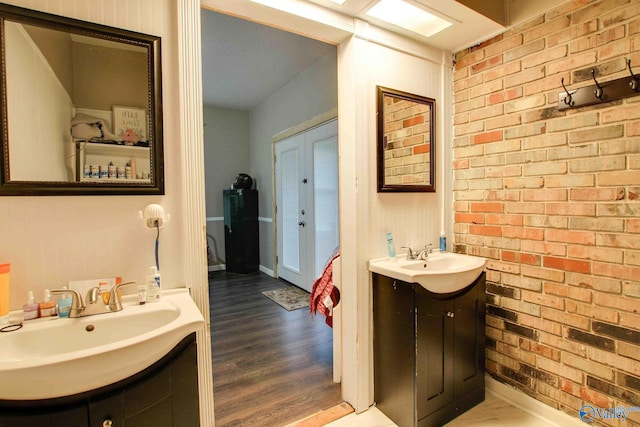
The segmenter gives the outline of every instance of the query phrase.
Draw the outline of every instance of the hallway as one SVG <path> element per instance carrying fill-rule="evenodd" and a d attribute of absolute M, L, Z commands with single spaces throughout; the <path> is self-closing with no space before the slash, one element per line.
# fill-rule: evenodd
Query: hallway
<path fill-rule="evenodd" d="M 282 426 L 338 404 L 342 402 L 340 385 L 332 382 L 332 331 L 325 323 L 323 317 L 311 318 L 307 307 L 289 312 L 261 294 L 262 291 L 284 287 L 289 284 L 261 273 L 240 274 L 220 271 L 210 273 L 209 279 L 215 414 L 217 427 L 232 426 Z"/>

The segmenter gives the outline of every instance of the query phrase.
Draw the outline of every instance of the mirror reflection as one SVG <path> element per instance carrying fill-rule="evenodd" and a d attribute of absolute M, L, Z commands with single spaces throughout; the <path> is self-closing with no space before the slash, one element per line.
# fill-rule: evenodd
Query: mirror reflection
<path fill-rule="evenodd" d="M 429 98 L 378 86 L 378 192 L 435 192 L 435 125 L 435 100 Z"/>
<path fill-rule="evenodd" d="M 159 38 L 8 6 L 0 5 L 0 11 L 3 15 L 3 74 L 5 107 L 3 111 L 3 164 L 1 194 L 159 194 L 163 194 L 161 125 L 159 51 Z"/>

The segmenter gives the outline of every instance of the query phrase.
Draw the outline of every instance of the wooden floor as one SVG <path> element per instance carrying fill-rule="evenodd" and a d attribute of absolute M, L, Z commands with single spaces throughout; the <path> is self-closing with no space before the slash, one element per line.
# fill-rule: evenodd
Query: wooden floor
<path fill-rule="evenodd" d="M 235 426 L 251 426 L 272 427 L 283 426 L 341 403 L 340 385 L 332 382 L 332 330 L 326 325 L 322 316 L 310 317 L 308 307 L 289 312 L 261 294 L 262 291 L 281 288 L 290 285 L 261 273 L 240 274 L 221 271 L 211 273 L 209 279 L 215 411 L 216 427 Z"/>

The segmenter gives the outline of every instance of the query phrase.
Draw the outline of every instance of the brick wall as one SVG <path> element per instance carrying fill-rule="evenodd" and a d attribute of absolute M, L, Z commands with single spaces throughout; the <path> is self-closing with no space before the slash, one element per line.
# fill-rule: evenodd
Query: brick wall
<path fill-rule="evenodd" d="M 385 174 L 385 185 L 418 185 L 430 183 L 430 131 L 431 127 L 430 120 L 430 106 L 425 104 L 385 95 L 383 99 L 385 115 L 384 120 L 384 131 L 385 148 L 384 152 Z"/>
<path fill-rule="evenodd" d="M 640 406 L 640 96 L 593 106 L 558 112 L 558 96 L 563 76 L 570 89 L 592 85 L 591 70 L 595 68 L 601 82 L 627 76 L 625 57 L 630 59 L 640 75 L 640 0 L 574 0 L 475 47 L 456 54 L 454 77 L 454 157 L 455 251 L 488 257 L 487 371 L 498 380 L 514 386 L 541 401 L 576 417 L 582 404 L 608 408 L 618 406 Z M 640 426 L 640 413 L 635 412 L 623 424 L 619 420 L 597 421 L 593 424 Z"/>

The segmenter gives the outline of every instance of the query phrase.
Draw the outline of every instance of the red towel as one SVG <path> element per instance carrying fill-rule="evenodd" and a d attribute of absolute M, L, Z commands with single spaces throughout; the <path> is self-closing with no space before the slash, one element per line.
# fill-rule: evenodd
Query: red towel
<path fill-rule="evenodd" d="M 312 318 L 316 312 L 317 312 L 326 316 L 326 323 L 332 328 L 332 316 L 333 308 L 339 303 L 340 297 L 340 291 L 334 286 L 332 274 L 333 261 L 340 256 L 339 251 L 337 251 L 332 257 L 325 267 L 321 276 L 315 281 L 313 285 L 309 303 L 310 311 Z"/>

